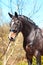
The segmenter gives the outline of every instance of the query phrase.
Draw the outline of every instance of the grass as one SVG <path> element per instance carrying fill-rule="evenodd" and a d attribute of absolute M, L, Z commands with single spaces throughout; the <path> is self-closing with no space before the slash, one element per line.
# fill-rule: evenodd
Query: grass
<path fill-rule="evenodd" d="M 32 61 L 32 65 L 37 65 L 37 62 L 35 57 L 33 55 Z M 17 65 L 28 65 L 28 63 L 24 61 L 20 61 Z M 43 56 L 41 56 L 41 65 L 43 65 Z"/>
<path fill-rule="evenodd" d="M 23 61 L 21 61 L 16 65 L 28 65 L 28 63 Z"/>
<path fill-rule="evenodd" d="M 2 61 L 0 59 L 0 65 L 3 65 Z"/>
<path fill-rule="evenodd" d="M 11 51 L 14 47 L 14 52 L 13 53 L 9 59 L 7 63 L 7 65 L 11 65 L 11 63 L 14 61 L 14 64 L 12 64 L 13 65 L 28 65 L 27 61 L 24 61 L 25 57 L 25 52 L 23 48 L 23 38 L 24 40 L 22 33 L 19 33 L 17 37 L 16 41 L 11 43 L 12 44 L 9 51 L 8 50 L 7 56 L 8 58 L 8 56 L 11 52 Z M 5 51 L 7 47 L 9 40 L 8 39 L 9 27 L 7 24 L 5 27 L 5 25 L 1 27 L 0 28 L 0 32 L 1 30 L 0 35 L 0 56 L 1 58 L 1 54 L 2 56 Z M 33 60 L 32 65 L 37 65 L 36 62 L 36 58 L 34 56 L 32 60 L 32 62 Z M 43 55 L 41 58 L 41 65 L 43 65 Z M 3 65 L 3 60 L 0 59 L 0 65 Z M 6 28 L 6 29 L 5 30 L 5 28 Z M 3 58 L 4 58 L 4 57 L 3 56 Z M 24 60 L 21 60 L 22 59 Z"/>

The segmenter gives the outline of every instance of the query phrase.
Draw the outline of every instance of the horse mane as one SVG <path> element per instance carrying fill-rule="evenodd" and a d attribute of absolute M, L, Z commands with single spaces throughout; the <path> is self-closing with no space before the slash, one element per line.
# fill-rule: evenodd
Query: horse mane
<path fill-rule="evenodd" d="M 24 20 L 25 20 L 25 23 L 29 24 L 29 23 L 36 28 L 40 28 L 35 24 L 36 23 L 32 21 L 34 20 L 32 20 L 26 16 L 22 15 L 18 15 Z"/>

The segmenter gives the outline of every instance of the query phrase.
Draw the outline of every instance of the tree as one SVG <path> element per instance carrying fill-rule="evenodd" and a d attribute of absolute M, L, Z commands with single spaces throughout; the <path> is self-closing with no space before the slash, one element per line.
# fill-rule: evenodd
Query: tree
<path fill-rule="evenodd" d="M 24 3 L 24 1 L 22 0 L 16 0 L 17 10 L 20 15 L 22 15 L 23 10 L 24 8 L 23 9 Z"/>
<path fill-rule="evenodd" d="M 12 14 L 13 14 L 12 5 L 12 0 L 10 0 L 10 9 Z"/>
<path fill-rule="evenodd" d="M 33 8 L 29 14 L 31 18 L 32 17 L 40 10 L 41 6 L 40 4 L 38 7 L 37 3 L 38 1 L 37 0 L 33 0 L 33 5 L 34 3 Z"/>

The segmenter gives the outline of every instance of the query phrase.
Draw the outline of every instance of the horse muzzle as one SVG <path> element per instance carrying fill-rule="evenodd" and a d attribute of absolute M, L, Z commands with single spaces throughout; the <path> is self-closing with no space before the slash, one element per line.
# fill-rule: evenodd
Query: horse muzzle
<path fill-rule="evenodd" d="M 12 32 L 10 32 L 8 37 L 10 41 L 15 41 L 16 35 L 16 33 Z"/>

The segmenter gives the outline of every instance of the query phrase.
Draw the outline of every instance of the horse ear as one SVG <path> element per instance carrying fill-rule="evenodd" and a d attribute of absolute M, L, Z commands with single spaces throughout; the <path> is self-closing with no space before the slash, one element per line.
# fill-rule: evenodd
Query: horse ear
<path fill-rule="evenodd" d="M 18 15 L 16 11 L 15 13 L 15 17 L 18 17 Z"/>
<path fill-rule="evenodd" d="M 9 13 L 8 13 L 11 18 L 13 17 L 13 15 Z"/>

